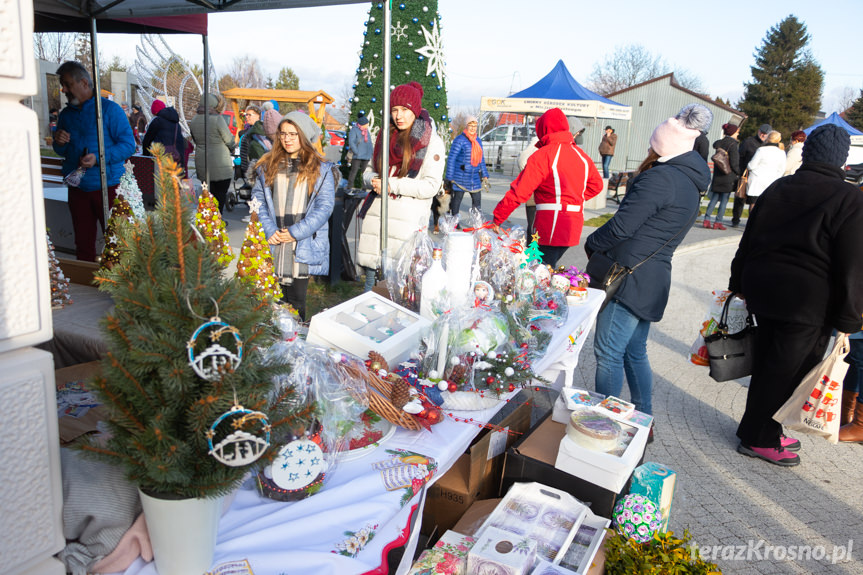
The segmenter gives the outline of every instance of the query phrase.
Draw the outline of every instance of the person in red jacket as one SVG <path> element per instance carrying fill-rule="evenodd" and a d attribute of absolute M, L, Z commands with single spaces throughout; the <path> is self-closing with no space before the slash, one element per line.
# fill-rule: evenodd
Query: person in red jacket
<path fill-rule="evenodd" d="M 539 139 L 536 152 L 530 156 L 524 169 L 512 183 L 510 188 L 494 210 L 494 223 L 497 227 L 506 220 L 516 207 L 524 203 L 534 194 L 536 204 L 534 228 L 539 237 L 538 243 L 545 263 L 554 267 L 569 247 L 578 245 L 583 227 L 583 203 L 602 192 L 603 181 L 593 162 L 585 152 L 574 143 L 566 116 L 559 108 L 553 108 L 544 113 L 536 122 L 536 132 Z"/>

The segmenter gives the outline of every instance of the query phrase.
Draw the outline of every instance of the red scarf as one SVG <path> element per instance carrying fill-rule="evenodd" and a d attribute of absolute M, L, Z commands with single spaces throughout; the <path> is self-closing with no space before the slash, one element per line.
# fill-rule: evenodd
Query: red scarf
<path fill-rule="evenodd" d="M 423 109 L 410 128 L 410 141 L 413 152 L 413 157 L 409 167 L 407 177 L 414 178 L 418 173 L 422 165 L 432 132 L 432 123 L 427 111 Z M 391 169 L 396 167 L 397 173 L 401 168 L 404 152 L 398 141 L 399 133 L 391 123 L 389 154 L 389 164 Z M 381 170 L 381 148 L 382 130 L 377 136 L 373 154 L 375 171 L 380 174 Z"/>
<path fill-rule="evenodd" d="M 472 135 L 466 130 L 464 130 L 463 133 L 468 139 L 471 143 L 471 155 L 470 160 L 471 166 L 475 167 L 479 165 L 482 160 L 483 153 L 482 148 L 479 142 L 477 141 L 476 134 Z"/>
<path fill-rule="evenodd" d="M 369 135 L 368 130 L 368 126 L 366 125 L 361 125 L 357 124 L 360 130 L 363 137 L 363 142 L 368 142 Z"/>

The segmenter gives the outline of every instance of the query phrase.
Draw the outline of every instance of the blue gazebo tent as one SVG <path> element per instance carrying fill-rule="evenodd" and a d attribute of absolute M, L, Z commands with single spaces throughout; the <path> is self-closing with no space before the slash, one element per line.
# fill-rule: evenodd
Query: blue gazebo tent
<path fill-rule="evenodd" d="M 835 112 L 823 120 L 803 130 L 807 136 L 815 129 L 821 125 L 830 124 L 836 125 L 844 129 L 851 136 L 851 145 L 863 146 L 863 133 L 849 124 Z"/>
<path fill-rule="evenodd" d="M 509 98 L 536 98 L 566 100 L 580 100 L 595 101 L 617 106 L 623 105 L 601 96 L 589 90 L 576 81 L 570 73 L 562 60 L 559 60 L 552 70 L 545 76 L 530 87 L 509 96 Z"/>

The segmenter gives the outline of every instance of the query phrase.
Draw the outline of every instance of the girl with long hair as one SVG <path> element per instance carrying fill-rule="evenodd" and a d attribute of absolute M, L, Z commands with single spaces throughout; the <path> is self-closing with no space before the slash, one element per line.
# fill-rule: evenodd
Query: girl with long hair
<path fill-rule="evenodd" d="M 335 181 L 331 163 L 323 160 L 312 145 L 320 136 L 320 130 L 311 118 L 298 110 L 287 115 L 280 121 L 276 134 L 277 144 L 256 163 L 256 177 L 252 195 L 260 204 L 258 215 L 274 257 L 275 272 L 279 279 L 285 301 L 297 309 L 301 318 L 305 319 L 307 290 L 310 275 L 326 275 L 329 271 L 329 254 L 328 221 L 333 210 L 335 194 Z"/>

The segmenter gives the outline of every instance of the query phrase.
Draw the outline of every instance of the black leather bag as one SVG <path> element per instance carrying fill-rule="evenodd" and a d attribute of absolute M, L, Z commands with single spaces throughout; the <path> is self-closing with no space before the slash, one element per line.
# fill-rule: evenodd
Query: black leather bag
<path fill-rule="evenodd" d="M 626 277 L 632 273 L 633 269 L 621 265 L 616 262 L 605 254 L 597 252 L 591 255 L 585 270 L 590 277 L 589 287 L 602 290 L 606 292 L 606 297 L 600 309 L 600 311 L 610 302 Z"/>
<path fill-rule="evenodd" d="M 726 300 L 716 332 L 705 337 L 705 343 L 707 350 L 709 362 L 709 376 L 718 382 L 722 382 L 740 378 L 751 375 L 754 355 L 755 332 L 757 328 L 753 316 L 749 314 L 746 321 L 746 326 L 739 332 L 732 334 L 728 334 L 727 316 L 733 295 Z"/>

